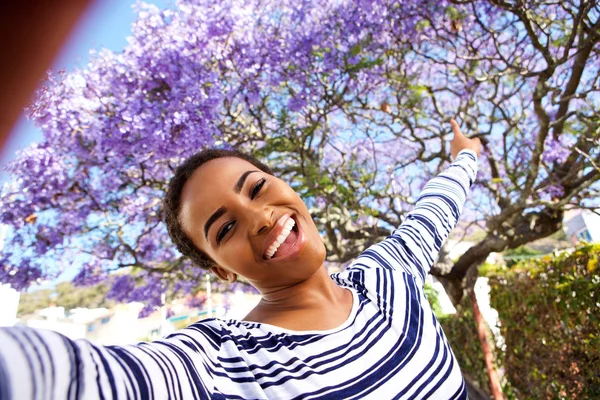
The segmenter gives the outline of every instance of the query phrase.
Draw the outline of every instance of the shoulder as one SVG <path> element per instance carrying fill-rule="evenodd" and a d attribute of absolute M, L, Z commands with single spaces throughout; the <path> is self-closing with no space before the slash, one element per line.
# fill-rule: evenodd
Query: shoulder
<path fill-rule="evenodd" d="M 385 275 L 389 274 L 394 275 L 407 272 L 404 266 L 408 261 L 405 256 L 398 247 L 402 244 L 402 238 L 392 235 L 380 242 L 373 244 L 365 250 L 346 268 L 341 272 L 332 275 L 332 278 L 342 285 L 362 286 L 367 276 L 383 273 Z"/>
<path fill-rule="evenodd" d="M 224 331 L 227 331 L 228 324 L 226 322 L 216 318 L 209 318 L 194 323 L 165 337 L 163 340 L 157 341 L 162 343 L 176 342 L 180 341 L 207 344 L 214 349 L 218 350 L 222 344 Z"/>
<path fill-rule="evenodd" d="M 231 319 L 226 319 L 210 318 L 193 323 L 187 327 L 168 336 L 167 339 L 178 338 L 183 338 L 187 337 L 193 339 L 208 340 L 215 346 L 219 345 L 228 340 L 234 340 L 241 336 L 246 337 L 249 335 L 260 335 L 265 330 L 262 323 Z"/>

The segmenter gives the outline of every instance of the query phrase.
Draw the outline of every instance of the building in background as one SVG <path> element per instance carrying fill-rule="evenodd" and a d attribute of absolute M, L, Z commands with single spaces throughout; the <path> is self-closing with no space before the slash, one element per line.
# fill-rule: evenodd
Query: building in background
<path fill-rule="evenodd" d="M 595 243 L 600 242 L 600 215 L 590 210 L 570 210 L 566 212 L 564 220 L 564 229 L 567 236 L 573 245 L 577 245 L 582 242 Z"/>
<path fill-rule="evenodd" d="M 74 340 L 79 339 L 86 339 L 100 345 L 120 345 L 133 344 L 143 340 L 151 340 L 160 338 L 174 330 L 169 328 L 170 323 L 162 318 L 159 311 L 146 318 L 138 318 L 139 312 L 143 307 L 142 303 L 119 304 L 111 309 L 101 308 L 90 309 L 84 308 L 77 308 L 66 312 L 64 307 L 50 307 L 40 310 L 34 315 L 20 322 L 25 325 L 32 328 L 53 330 Z"/>
<path fill-rule="evenodd" d="M 20 297 L 20 293 L 13 289 L 8 285 L 0 284 L 0 326 L 12 326 L 16 324 L 17 320 L 17 311 Z"/>
<path fill-rule="evenodd" d="M 189 297 L 177 299 L 156 310 L 146 317 L 139 318 L 140 312 L 143 308 L 143 304 L 134 302 L 126 304 L 118 304 L 110 309 L 104 308 L 77 308 L 68 311 L 63 307 L 51 306 L 37 311 L 31 315 L 22 317 L 17 323 L 33 328 L 51 330 L 62 334 L 73 340 L 85 339 L 99 345 L 123 345 L 160 339 L 201 319 L 214 317 L 226 319 L 241 319 L 260 301 L 261 295 L 246 293 L 239 290 L 232 293 L 213 293 L 211 303 L 205 299 L 198 306 L 190 304 Z M 17 299 L 15 303 L 12 318 L 16 320 Z M 10 325 L 14 325 L 15 321 L 11 321 Z"/>
<path fill-rule="evenodd" d="M 187 299 L 181 299 L 175 300 L 169 305 L 170 314 L 168 321 L 172 323 L 176 330 L 184 328 L 202 319 L 209 318 L 218 318 L 226 320 L 231 319 L 241 320 L 258 304 L 261 299 L 260 294 L 247 293 L 241 290 L 234 290 L 236 291 L 225 293 L 212 293 L 212 297 L 211 302 L 205 301 L 201 308 L 191 307 Z"/>

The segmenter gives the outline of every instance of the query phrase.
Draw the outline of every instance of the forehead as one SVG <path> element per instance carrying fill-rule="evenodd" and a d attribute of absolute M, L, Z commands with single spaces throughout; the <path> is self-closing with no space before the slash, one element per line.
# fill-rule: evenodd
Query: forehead
<path fill-rule="evenodd" d="M 233 188 L 240 176 L 248 170 L 259 170 L 256 166 L 244 160 L 234 157 L 223 157 L 206 162 L 195 171 L 183 187 L 181 198 L 181 207 L 180 216 L 184 230 L 194 237 L 199 233 L 209 216 L 222 206 L 227 197 L 235 195 Z"/>

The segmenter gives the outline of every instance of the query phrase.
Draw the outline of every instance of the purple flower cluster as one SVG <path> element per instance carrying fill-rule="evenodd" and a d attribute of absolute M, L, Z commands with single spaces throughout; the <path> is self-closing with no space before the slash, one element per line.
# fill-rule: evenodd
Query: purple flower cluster
<path fill-rule="evenodd" d="M 543 161 L 547 163 L 552 163 L 556 162 L 560 163 L 564 162 L 571 152 L 572 143 L 565 143 L 568 141 L 562 136 L 560 140 L 556 140 L 549 136 L 545 143 L 545 147 L 543 157 Z"/>
<path fill-rule="evenodd" d="M 94 259 L 95 262 L 91 262 L 83 264 L 83 265 L 77 274 L 73 279 L 73 283 L 77 286 L 90 286 L 98 284 L 102 282 L 107 278 L 106 273 L 101 267 L 97 259 Z"/>
<path fill-rule="evenodd" d="M 190 308 L 202 308 L 202 307 L 206 301 L 206 296 L 198 295 L 190 297 L 189 297 L 186 302 L 186 306 Z"/>

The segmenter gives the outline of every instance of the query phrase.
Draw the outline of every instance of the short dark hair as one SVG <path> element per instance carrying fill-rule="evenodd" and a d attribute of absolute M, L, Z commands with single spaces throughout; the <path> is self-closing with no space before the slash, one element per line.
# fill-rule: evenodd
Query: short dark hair
<path fill-rule="evenodd" d="M 182 226 L 180 218 L 181 204 L 181 194 L 184 186 L 189 179 L 198 168 L 208 161 L 219 158 L 228 157 L 234 157 L 242 159 L 252 164 L 262 171 L 273 176 L 272 170 L 266 165 L 253 156 L 236 150 L 220 149 L 215 148 L 202 150 L 188 158 L 181 164 L 177 168 L 174 175 L 169 182 L 163 203 L 164 211 L 164 218 L 169 235 L 179 251 L 185 256 L 189 257 L 194 264 L 202 268 L 207 269 L 215 265 L 215 262 L 205 253 L 198 248 L 184 230 Z"/>

